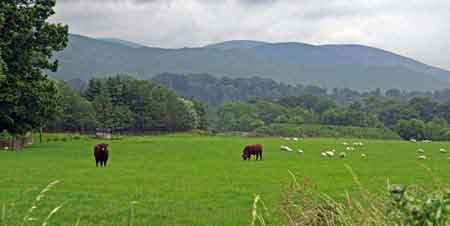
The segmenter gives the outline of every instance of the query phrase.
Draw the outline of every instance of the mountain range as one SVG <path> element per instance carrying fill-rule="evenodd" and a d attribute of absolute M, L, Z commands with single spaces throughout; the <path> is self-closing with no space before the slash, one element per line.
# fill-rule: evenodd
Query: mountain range
<path fill-rule="evenodd" d="M 248 40 L 236 40 L 209 45 L 202 47 L 190 48 L 170 49 L 151 47 L 123 40 L 108 38 L 98 39 L 72 34 L 69 38 L 69 45 L 65 50 L 56 54 L 55 58 L 60 61 L 59 72 L 50 74 L 52 78 L 62 80 L 78 79 L 87 80 L 93 77 L 102 77 L 119 73 L 126 73 L 142 79 L 148 79 L 165 72 L 182 74 L 207 73 L 222 77 L 239 78 L 260 77 L 290 84 L 298 83 L 316 85 L 327 88 L 350 88 L 359 90 L 399 88 L 405 90 L 436 90 L 450 87 L 450 71 L 424 64 L 413 59 L 380 49 L 361 45 L 312 45 L 304 43 L 291 42 L 281 43 L 272 43 Z"/>

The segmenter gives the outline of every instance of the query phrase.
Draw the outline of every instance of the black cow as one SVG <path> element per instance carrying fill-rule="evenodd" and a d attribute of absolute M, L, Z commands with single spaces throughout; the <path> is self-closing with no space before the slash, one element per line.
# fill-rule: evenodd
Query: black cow
<path fill-rule="evenodd" d="M 109 155 L 108 146 L 108 144 L 96 144 L 94 148 L 94 155 L 96 163 L 97 168 L 98 167 L 100 163 L 100 167 L 106 167 Z"/>
<path fill-rule="evenodd" d="M 249 145 L 245 146 L 244 150 L 243 151 L 242 156 L 243 160 L 250 160 L 252 155 L 254 155 L 256 156 L 256 160 L 262 160 L 262 151 L 263 153 L 262 145 L 258 144 L 252 144 L 254 145 Z"/>

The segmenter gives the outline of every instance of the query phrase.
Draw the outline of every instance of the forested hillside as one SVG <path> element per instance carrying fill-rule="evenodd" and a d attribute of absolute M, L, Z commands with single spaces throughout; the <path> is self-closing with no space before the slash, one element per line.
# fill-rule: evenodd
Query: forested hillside
<path fill-rule="evenodd" d="M 210 73 L 221 77 L 240 78 L 262 77 L 289 84 L 310 84 L 330 88 L 351 88 L 357 90 L 368 90 L 377 88 L 386 89 L 394 88 L 426 91 L 446 88 L 450 86 L 450 72 L 418 62 L 412 59 L 379 49 L 357 45 L 329 45 L 319 46 L 300 43 L 268 43 L 253 41 L 233 41 L 196 48 L 168 49 L 141 46 L 122 41 L 94 39 L 77 35 L 71 35 L 66 49 L 55 56 L 60 62 L 60 70 L 51 76 L 56 80 L 67 80 L 79 78 L 87 80 L 93 77 L 103 77 L 116 73 L 125 73 L 130 74 L 140 79 L 147 79 L 162 73 L 188 74 L 193 73 Z"/>
<path fill-rule="evenodd" d="M 379 89 L 363 92 L 347 88 L 341 88 L 327 89 L 311 85 L 304 85 L 300 84 L 292 85 L 277 82 L 273 80 L 256 77 L 248 78 L 239 78 L 233 79 L 225 77 L 220 78 L 207 74 L 191 74 L 185 75 L 165 73 L 156 76 L 152 79 L 173 90 L 179 95 L 185 97 L 193 97 L 212 106 L 218 106 L 229 101 L 245 101 L 253 97 L 274 99 L 278 99 L 282 97 L 306 95 L 310 95 L 329 98 L 340 105 L 348 105 L 365 97 L 374 96 L 386 99 L 407 101 L 412 98 L 417 97 L 427 97 L 437 102 L 445 102 L 450 100 L 450 89 L 446 89 L 426 92 L 420 91 L 405 91 L 398 89 L 390 89 L 383 91 Z M 80 86 L 77 80 L 71 82 L 76 86 Z"/>

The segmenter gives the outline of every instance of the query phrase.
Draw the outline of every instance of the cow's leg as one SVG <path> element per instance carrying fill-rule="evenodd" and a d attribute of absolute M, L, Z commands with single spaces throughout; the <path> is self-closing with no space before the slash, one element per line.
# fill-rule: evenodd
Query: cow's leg
<path fill-rule="evenodd" d="M 106 168 L 107 164 L 107 160 L 104 161 L 104 165 Z"/>
<path fill-rule="evenodd" d="M 260 157 L 260 160 L 262 160 L 262 153 L 263 152 L 259 153 Z"/>
<path fill-rule="evenodd" d="M 98 167 L 99 163 L 98 159 L 97 161 L 96 159 L 96 167 Z"/>

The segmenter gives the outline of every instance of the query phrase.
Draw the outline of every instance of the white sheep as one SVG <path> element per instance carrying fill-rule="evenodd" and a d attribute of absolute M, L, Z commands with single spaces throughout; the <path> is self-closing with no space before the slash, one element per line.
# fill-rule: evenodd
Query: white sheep
<path fill-rule="evenodd" d="M 440 150 L 441 153 L 447 153 L 447 150 L 442 148 Z"/>
<path fill-rule="evenodd" d="M 345 146 L 348 146 L 348 143 L 346 142 L 341 143 Z"/>
<path fill-rule="evenodd" d="M 422 149 L 418 149 L 418 152 L 420 153 L 424 153 L 426 152 Z"/>
<path fill-rule="evenodd" d="M 9 148 L 10 147 L 6 146 L 5 145 L 4 150 L 8 150 Z"/>
<path fill-rule="evenodd" d="M 425 160 L 428 158 L 424 155 L 420 155 L 419 157 L 418 155 L 418 160 Z"/>
<path fill-rule="evenodd" d="M 288 138 L 284 138 L 284 140 L 289 141 L 292 139 L 290 138 L 286 137 Z"/>
<path fill-rule="evenodd" d="M 361 158 L 363 158 L 363 159 L 367 158 L 367 155 L 365 154 L 361 154 Z"/>
<path fill-rule="evenodd" d="M 331 151 L 324 152 L 328 155 L 326 156 L 333 157 L 335 156 L 335 153 Z"/>
<path fill-rule="evenodd" d="M 433 141 L 429 140 L 424 140 L 421 142 L 427 143 L 431 143 Z"/>
<path fill-rule="evenodd" d="M 346 153 L 345 152 L 341 152 L 340 154 L 339 152 L 339 157 L 341 158 L 345 158 L 346 157 Z"/>
<path fill-rule="evenodd" d="M 293 138 L 293 141 L 298 141 L 300 139 L 296 138 Z"/>
<path fill-rule="evenodd" d="M 294 151 L 290 148 L 286 146 L 281 146 L 280 149 L 282 151 L 287 151 L 291 152 Z"/>
<path fill-rule="evenodd" d="M 327 153 L 323 152 L 321 152 L 321 156 L 324 157 L 328 157 Z"/>
<path fill-rule="evenodd" d="M 448 161 L 450 164 L 450 158 L 449 156 Z"/>
<path fill-rule="evenodd" d="M 416 143 L 418 141 L 415 139 L 410 139 L 411 142 Z"/>
<path fill-rule="evenodd" d="M 301 154 L 305 153 L 304 152 L 302 149 L 298 149 L 298 151 L 297 152 Z"/>

